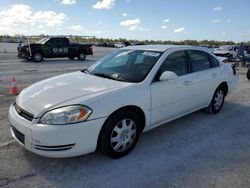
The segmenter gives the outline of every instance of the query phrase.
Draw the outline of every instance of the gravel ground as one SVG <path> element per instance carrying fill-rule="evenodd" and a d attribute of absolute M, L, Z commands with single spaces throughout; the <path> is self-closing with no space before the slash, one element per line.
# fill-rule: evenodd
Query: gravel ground
<path fill-rule="evenodd" d="M 223 110 L 218 115 L 210 115 L 201 110 L 164 125 L 142 135 L 134 151 L 126 157 L 116 160 L 110 159 L 98 151 L 94 153 L 78 157 L 62 159 L 51 159 L 38 156 L 25 150 L 11 138 L 8 119 L 8 107 L 15 97 L 8 94 L 11 76 L 16 76 L 19 89 L 39 80 L 53 76 L 82 69 L 89 66 L 102 56 L 114 50 L 107 48 L 94 48 L 94 56 L 89 56 L 85 62 L 71 61 L 66 59 L 54 60 L 47 60 L 39 64 L 18 60 L 15 53 L 1 53 L 2 45 L 0 44 L 0 126 L 0 187 L 123 187 L 236 187 L 250 187 L 250 114 L 250 81 L 246 79 L 246 68 L 238 68 L 239 84 L 236 90 L 227 97 Z M 15 46 L 6 44 L 10 50 L 15 51 Z"/>

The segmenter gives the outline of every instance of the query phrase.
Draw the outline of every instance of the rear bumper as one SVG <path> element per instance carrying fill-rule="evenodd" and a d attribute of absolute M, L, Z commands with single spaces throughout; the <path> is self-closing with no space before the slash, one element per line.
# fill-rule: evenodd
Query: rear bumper
<path fill-rule="evenodd" d="M 237 85 L 239 80 L 239 76 L 236 74 L 237 75 L 233 75 L 228 82 L 228 93 L 230 93 L 235 89 Z"/>
<path fill-rule="evenodd" d="M 23 118 L 16 113 L 15 108 L 11 104 L 9 111 L 9 120 L 11 124 L 11 132 L 14 139 L 25 148 L 30 151 L 37 154 L 42 156 L 59 158 L 64 157 L 71 157 L 86 154 L 95 151 L 100 130 L 106 118 L 102 118 L 90 121 L 69 125 L 60 126 L 56 126 L 37 124 L 31 122 Z"/>
<path fill-rule="evenodd" d="M 92 48 L 90 48 L 86 51 L 86 55 L 93 55 L 93 53 Z"/>

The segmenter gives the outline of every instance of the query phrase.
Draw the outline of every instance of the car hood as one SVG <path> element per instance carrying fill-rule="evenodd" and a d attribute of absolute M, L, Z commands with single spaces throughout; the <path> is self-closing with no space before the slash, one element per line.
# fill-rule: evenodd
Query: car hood
<path fill-rule="evenodd" d="M 79 71 L 50 78 L 36 83 L 22 90 L 22 91 L 18 96 L 16 100 L 17 104 L 23 109 L 28 112 L 33 114 L 35 117 L 47 110 L 60 106 L 63 106 L 65 103 L 79 98 L 79 104 L 81 104 L 86 100 L 102 94 L 126 87 L 131 85 L 134 83 L 129 83 L 117 81 L 86 74 Z"/>

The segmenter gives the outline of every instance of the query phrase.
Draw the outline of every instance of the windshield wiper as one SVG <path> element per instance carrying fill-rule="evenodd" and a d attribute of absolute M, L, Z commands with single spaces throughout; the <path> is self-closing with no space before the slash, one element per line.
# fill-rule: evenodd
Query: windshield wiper
<path fill-rule="evenodd" d="M 113 76 L 115 75 L 111 75 L 100 73 L 96 73 L 92 74 L 88 69 L 85 69 L 81 70 L 82 73 L 94 75 L 100 77 L 106 78 L 114 80 L 122 81 L 126 82 L 126 80 L 122 79 L 124 78 L 118 77 Z"/>
<path fill-rule="evenodd" d="M 110 79 L 116 79 L 110 75 L 105 74 L 101 73 L 94 73 L 95 76 L 97 76 Z"/>
<path fill-rule="evenodd" d="M 110 79 L 115 80 L 122 81 L 126 81 L 122 79 L 121 78 L 115 77 L 114 76 L 101 73 L 94 73 L 95 76 L 97 76 Z"/>
<path fill-rule="evenodd" d="M 80 71 L 83 73 L 90 74 L 90 71 L 88 69 L 84 69 Z"/>

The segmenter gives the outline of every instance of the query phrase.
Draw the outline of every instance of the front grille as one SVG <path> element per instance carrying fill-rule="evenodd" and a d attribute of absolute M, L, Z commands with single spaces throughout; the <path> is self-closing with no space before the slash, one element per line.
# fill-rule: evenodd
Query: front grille
<path fill-rule="evenodd" d="M 32 121 L 34 117 L 34 115 L 26 111 L 21 108 L 15 103 L 14 102 L 14 106 L 17 113 L 22 117 L 30 121 Z"/>
<path fill-rule="evenodd" d="M 61 151 L 70 149 L 76 144 L 69 144 L 67 145 L 63 145 L 51 146 L 39 145 L 35 145 L 35 148 L 39 150 L 50 151 Z"/>
<path fill-rule="evenodd" d="M 24 134 L 23 134 L 14 127 L 13 126 L 11 127 L 14 134 L 17 139 L 23 144 L 25 144 L 25 138 Z"/>

